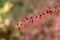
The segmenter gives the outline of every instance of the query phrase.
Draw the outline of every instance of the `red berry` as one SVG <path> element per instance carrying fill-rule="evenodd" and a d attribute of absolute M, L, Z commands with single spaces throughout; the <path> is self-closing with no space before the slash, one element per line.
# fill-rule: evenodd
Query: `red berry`
<path fill-rule="evenodd" d="M 35 15 L 36 19 L 38 18 L 37 14 L 36 17 Z"/>
<path fill-rule="evenodd" d="M 17 27 L 19 24 L 20 23 L 16 23 Z"/>
<path fill-rule="evenodd" d="M 43 16 L 45 13 L 42 13 Z"/>
<path fill-rule="evenodd" d="M 53 13 L 51 12 L 53 11 L 49 10 L 50 13 Z"/>
<path fill-rule="evenodd" d="M 46 10 L 46 13 L 49 14 L 49 10 Z"/>
<path fill-rule="evenodd" d="M 39 15 L 40 20 L 42 15 L 40 14 L 39 14 Z"/>
<path fill-rule="evenodd" d="M 55 9 L 54 12 L 59 12 L 59 9 Z"/>
<path fill-rule="evenodd" d="M 29 22 L 32 23 L 33 23 L 33 19 L 30 19 Z"/>
<path fill-rule="evenodd" d="M 24 19 L 28 20 L 30 19 L 26 18 Z"/>
<path fill-rule="evenodd" d="M 31 16 L 30 19 L 33 19 L 33 16 Z"/>
<path fill-rule="evenodd" d="M 20 23 L 21 27 L 23 24 L 24 23 Z"/>

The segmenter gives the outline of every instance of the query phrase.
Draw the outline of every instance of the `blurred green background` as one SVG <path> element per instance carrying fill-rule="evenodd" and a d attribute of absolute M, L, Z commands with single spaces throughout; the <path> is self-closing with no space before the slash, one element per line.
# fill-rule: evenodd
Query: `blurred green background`
<path fill-rule="evenodd" d="M 8 2 L 8 1 L 12 3 L 13 7 L 7 12 L 5 14 L 0 13 L 0 40 L 3 40 L 3 39 L 9 40 L 11 34 L 18 31 L 15 31 L 14 27 L 15 27 L 15 23 L 20 20 L 21 17 L 27 17 L 28 15 L 30 15 L 30 14 L 36 14 L 34 13 L 34 10 L 36 10 L 37 8 L 39 9 L 36 11 L 41 10 L 42 8 L 40 8 L 40 6 L 43 7 L 43 8 L 48 5 L 47 2 L 45 0 L 18 0 L 18 1 L 17 0 L 0 0 L 0 8 L 3 8 L 4 5 L 5 3 Z M 37 5 L 37 4 L 39 4 Z M 42 5 L 42 6 L 41 6 Z M 14 32 L 13 32 L 14 31 Z M 14 36 L 15 36 L 15 35 Z"/>

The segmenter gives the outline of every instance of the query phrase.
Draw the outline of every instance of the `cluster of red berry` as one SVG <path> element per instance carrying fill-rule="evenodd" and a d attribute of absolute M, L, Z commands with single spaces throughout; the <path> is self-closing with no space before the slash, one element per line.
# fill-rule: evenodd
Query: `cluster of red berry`
<path fill-rule="evenodd" d="M 40 13 L 34 16 L 29 17 L 31 18 L 28 18 L 24 17 L 26 18 L 21 18 L 19 22 L 16 23 L 17 26 L 21 26 L 27 21 L 31 23 L 35 22 L 34 21 L 33 19 L 35 16 L 35 19 L 41 19 L 41 16 L 45 14 L 49 14 L 59 12 L 60 10 L 56 8 L 52 10 L 52 9 L 49 8 L 45 10 L 44 9 L 43 13 L 39 12 L 37 13 Z"/>

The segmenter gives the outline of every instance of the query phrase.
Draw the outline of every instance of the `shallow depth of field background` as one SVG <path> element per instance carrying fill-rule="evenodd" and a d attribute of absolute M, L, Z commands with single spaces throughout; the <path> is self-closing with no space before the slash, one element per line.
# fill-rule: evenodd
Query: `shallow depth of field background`
<path fill-rule="evenodd" d="M 21 19 L 19 18 L 26 17 L 30 17 L 30 15 L 38 14 L 36 13 L 39 11 L 45 9 L 50 6 L 50 7 L 55 5 L 58 4 L 60 4 L 60 0 L 0 0 L 0 40 L 60 40 L 60 31 L 56 31 L 59 30 L 60 30 L 60 12 L 56 13 L 49 14 L 42 16 L 41 20 L 36 19 L 38 20 L 34 19 L 34 23 L 30 24 L 32 23 L 27 23 L 27 22 L 22 26 L 24 27 L 19 28 L 21 27 L 16 27 L 15 23 L 16 25 L 16 21 L 17 22 Z M 3 11 L 2 11 L 4 8 L 4 6 L 6 2 L 9 2 L 6 4 L 8 5 L 9 5 L 9 6 L 5 8 L 6 9 L 10 7 L 10 5 L 12 5 L 12 6 L 9 10 L 9 12 L 7 9 L 7 12 Z M 56 8 L 60 9 L 60 7 L 58 7 Z M 7 4 L 9 3 L 11 3 L 11 4 Z M 53 7 L 53 8 L 54 8 L 55 7 Z M 52 32 L 52 30 L 53 30 L 53 31 Z"/>

